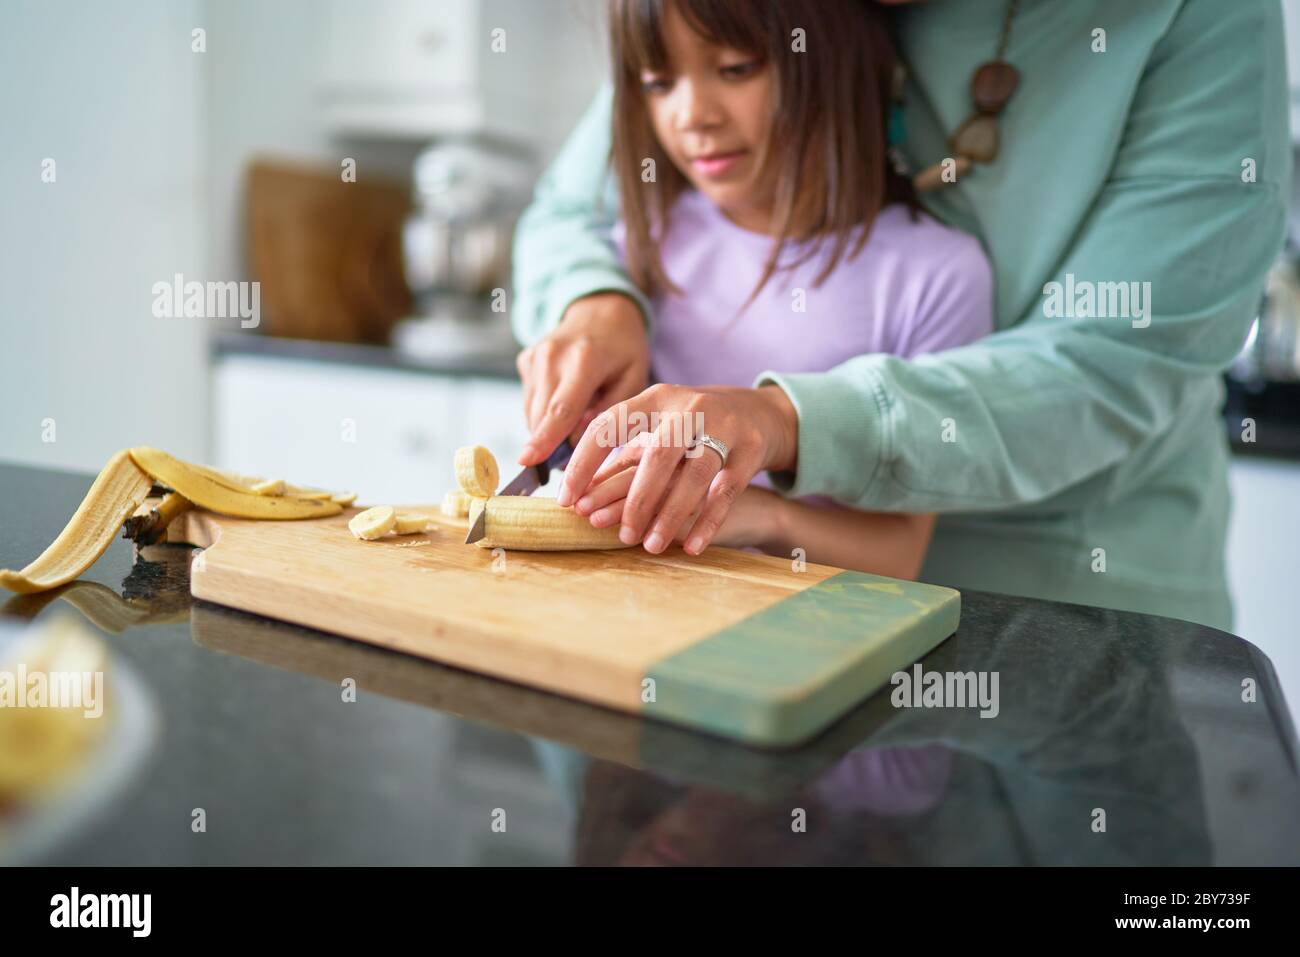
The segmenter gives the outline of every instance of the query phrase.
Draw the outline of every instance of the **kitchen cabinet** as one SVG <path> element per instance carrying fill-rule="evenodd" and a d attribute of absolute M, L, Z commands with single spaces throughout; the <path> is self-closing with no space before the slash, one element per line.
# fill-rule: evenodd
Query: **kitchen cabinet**
<path fill-rule="evenodd" d="M 442 374 L 402 368 L 380 368 L 252 354 L 219 354 L 214 367 L 215 465 L 239 471 L 358 492 L 363 503 L 437 503 L 455 485 L 451 463 L 456 447 L 481 443 L 498 454 L 504 475 L 511 475 L 513 461 L 528 435 L 522 412 L 522 386 L 515 380 L 488 375 Z"/>
<path fill-rule="evenodd" d="M 1229 472 L 1232 501 L 1227 552 L 1228 575 L 1235 608 L 1234 633 L 1257 645 L 1272 660 L 1295 722 L 1300 723 L 1300 645 L 1296 640 L 1296 616 L 1299 609 L 1295 596 L 1295 576 L 1300 563 L 1300 511 L 1295 504 L 1300 500 L 1300 462 L 1276 458 L 1235 456 Z"/>
<path fill-rule="evenodd" d="M 584 31 L 566 2 L 555 0 L 388 0 L 360 3 L 350 0 L 328 0 L 320 6 L 318 89 L 328 128 L 338 135 L 424 138 L 449 135 L 490 135 L 532 143 L 553 138 L 552 124 L 559 118 L 566 130 L 577 108 L 589 98 L 600 73 L 594 18 Z"/>

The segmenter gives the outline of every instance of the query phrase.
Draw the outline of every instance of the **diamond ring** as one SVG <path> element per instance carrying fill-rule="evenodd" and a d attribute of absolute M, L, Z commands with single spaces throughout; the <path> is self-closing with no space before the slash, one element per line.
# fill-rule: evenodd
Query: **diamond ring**
<path fill-rule="evenodd" d="M 713 450 L 720 456 L 721 462 L 721 467 L 725 467 L 729 456 L 729 447 L 721 440 L 710 436 L 706 434 L 701 434 L 696 443 L 697 446 L 705 446 Z"/>

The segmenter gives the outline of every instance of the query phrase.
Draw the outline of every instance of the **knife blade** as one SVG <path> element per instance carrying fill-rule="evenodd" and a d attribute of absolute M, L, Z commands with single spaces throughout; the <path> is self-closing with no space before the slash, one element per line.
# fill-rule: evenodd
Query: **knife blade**
<path fill-rule="evenodd" d="M 565 467 L 573 454 L 574 448 L 566 438 L 544 462 L 526 467 L 500 491 L 497 495 L 530 495 L 549 481 L 551 470 Z M 485 536 L 486 511 L 478 516 L 470 529 L 465 540 L 466 544 L 477 542 Z"/>

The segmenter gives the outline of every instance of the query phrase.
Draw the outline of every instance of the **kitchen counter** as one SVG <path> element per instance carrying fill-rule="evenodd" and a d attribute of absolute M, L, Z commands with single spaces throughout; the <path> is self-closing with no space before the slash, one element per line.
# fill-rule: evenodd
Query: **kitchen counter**
<path fill-rule="evenodd" d="M 757 751 L 360 644 L 189 599 L 189 547 L 157 546 L 136 557 L 129 542 L 116 541 L 83 579 L 51 595 L 0 596 L 0 613 L 21 620 L 65 614 L 95 622 L 111 651 L 110 688 L 133 688 L 132 721 L 114 726 L 122 767 L 80 787 L 101 792 L 66 826 L 42 826 L 49 839 L 9 839 L 28 862 L 58 864 L 534 864 L 660 862 L 911 864 L 1300 864 L 1300 785 L 1295 732 L 1268 659 L 1241 638 L 1182 621 L 967 591 L 960 630 L 921 662 L 926 672 L 996 671 L 1000 698 L 996 717 L 982 718 L 978 709 L 894 708 L 886 688 L 806 747 L 786 752 Z M 91 477 L 0 465 L 0 567 L 22 567 L 54 538 L 89 486 Z M 1254 701 L 1242 701 L 1247 678 L 1255 688 Z"/>
<path fill-rule="evenodd" d="M 244 355 L 305 360 L 351 366 L 402 370 L 409 372 L 456 376 L 474 376 L 519 381 L 513 355 L 484 355 L 437 360 L 409 355 L 394 347 L 269 336 L 258 333 L 226 331 L 213 334 L 210 338 L 209 351 L 214 358 L 235 355 Z"/>

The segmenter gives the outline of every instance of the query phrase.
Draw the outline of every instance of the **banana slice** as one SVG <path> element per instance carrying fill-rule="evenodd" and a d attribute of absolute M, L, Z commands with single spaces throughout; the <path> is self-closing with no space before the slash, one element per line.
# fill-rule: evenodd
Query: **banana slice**
<path fill-rule="evenodd" d="M 281 479 L 271 479 L 259 482 L 252 485 L 252 491 L 259 495 L 272 496 L 280 496 L 286 494 L 286 483 Z M 301 496 L 305 498 L 308 496 Z"/>
<path fill-rule="evenodd" d="M 396 513 L 394 508 L 390 506 L 376 506 L 361 512 L 352 518 L 348 524 L 348 528 L 358 539 L 367 540 L 378 539 L 393 530 L 396 524 Z"/>
<path fill-rule="evenodd" d="M 462 491 L 471 496 L 483 498 L 491 497 L 496 492 L 499 476 L 497 462 L 489 450 L 481 446 L 461 447 L 455 452 L 454 463 L 455 476 Z"/>
<path fill-rule="evenodd" d="M 426 531 L 430 523 L 430 517 L 423 513 L 397 513 L 395 517 L 395 530 L 398 535 L 404 535 L 418 533 Z"/>
<path fill-rule="evenodd" d="M 439 509 L 443 515 L 454 518 L 465 518 L 469 513 L 470 505 L 473 497 L 463 492 L 454 491 L 446 493 Z"/>
<path fill-rule="evenodd" d="M 343 492 L 341 493 L 335 493 L 331 495 L 329 500 L 342 507 L 346 507 L 351 506 L 357 497 L 357 492 Z"/>

